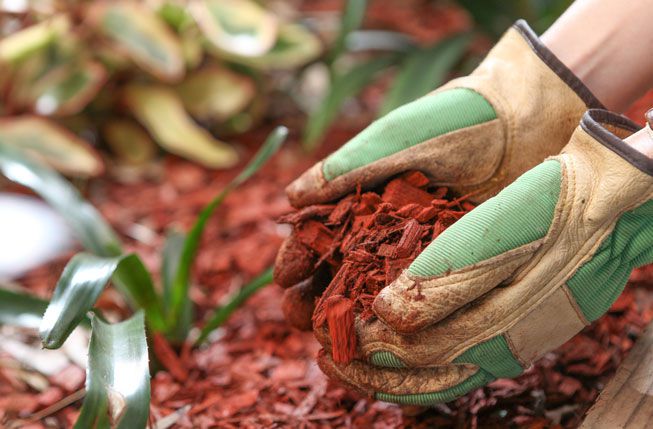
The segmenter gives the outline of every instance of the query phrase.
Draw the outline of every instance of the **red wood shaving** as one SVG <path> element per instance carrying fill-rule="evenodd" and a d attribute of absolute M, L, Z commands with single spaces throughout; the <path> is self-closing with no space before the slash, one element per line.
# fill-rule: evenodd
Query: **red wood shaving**
<path fill-rule="evenodd" d="M 333 339 L 333 357 L 335 362 L 342 363 L 347 363 L 356 352 L 356 342 L 357 340 L 354 328 L 354 319 L 353 302 L 349 299 L 341 295 L 332 295 L 325 300 L 324 304 L 326 308 L 326 319 L 330 332 L 334 332 Z"/>
<path fill-rule="evenodd" d="M 385 286 L 395 280 L 420 252 L 445 229 L 473 207 L 463 198 L 453 198 L 444 187 L 429 188 L 429 179 L 420 172 L 413 171 L 389 181 L 380 192 L 357 192 L 342 199 L 335 205 L 310 206 L 280 219 L 293 225 L 295 238 L 318 255 L 312 269 L 324 262 L 335 275 L 324 293 L 318 301 L 313 320 L 315 328 L 328 322 L 334 360 L 346 363 L 355 357 L 355 350 L 351 338 L 354 334 L 354 318 L 345 317 L 337 312 L 343 310 L 338 306 L 332 305 L 335 299 L 339 303 L 348 302 L 353 312 L 360 315 L 363 320 L 370 320 L 374 317 L 371 308 L 374 296 Z M 306 277 L 311 272 L 294 257 L 295 263 L 285 265 L 278 276 L 282 279 Z"/>

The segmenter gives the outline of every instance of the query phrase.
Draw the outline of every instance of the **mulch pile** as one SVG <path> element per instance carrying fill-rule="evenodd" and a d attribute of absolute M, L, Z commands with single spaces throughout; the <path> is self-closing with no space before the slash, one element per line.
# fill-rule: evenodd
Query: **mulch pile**
<path fill-rule="evenodd" d="M 356 336 L 354 332 L 354 316 L 359 315 L 362 320 L 369 321 L 375 317 L 371 307 L 374 297 L 386 286 L 395 280 L 427 245 L 448 227 L 474 207 L 465 197 L 454 198 L 446 187 L 429 187 L 429 179 L 420 172 L 413 171 L 391 180 L 378 192 L 356 192 L 343 198 L 336 204 L 311 205 L 281 218 L 280 222 L 293 225 L 293 233 L 281 256 L 288 255 L 277 264 L 275 280 L 287 287 L 307 278 L 326 265 L 332 279 L 317 303 L 313 317 L 313 324 L 316 329 L 328 323 L 334 361 L 344 363 L 351 361 L 356 354 Z M 286 313 L 292 313 L 300 309 L 286 309 Z"/>

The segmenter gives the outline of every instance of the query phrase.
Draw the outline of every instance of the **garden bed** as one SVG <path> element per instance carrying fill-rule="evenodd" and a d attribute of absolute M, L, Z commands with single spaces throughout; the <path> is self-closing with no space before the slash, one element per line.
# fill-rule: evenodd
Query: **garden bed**
<path fill-rule="evenodd" d="M 407 409 L 361 397 L 329 382 L 313 362 L 319 346 L 311 334 L 293 329 L 284 320 L 280 305 L 283 289 L 270 285 L 252 298 L 200 349 L 185 348 L 165 355 L 164 367 L 153 376 L 151 418 L 154 423 L 170 415 L 175 427 L 252 427 L 278 425 L 282 427 L 391 426 L 432 427 L 503 427 L 511 422 L 539 428 L 561 423 L 565 427 L 575 427 L 648 322 L 653 318 L 653 287 L 651 270 L 640 270 L 608 314 L 560 348 L 548 354 L 518 379 L 497 381 L 454 402 L 431 409 Z M 273 262 L 279 245 L 291 230 L 275 222 L 281 215 L 291 212 L 281 189 L 315 160 L 298 157 L 298 146 L 291 144 L 236 194 L 232 194 L 209 225 L 197 265 L 193 298 L 200 317 Z M 176 224 L 187 229 L 195 214 L 236 171 L 211 172 L 171 156 L 148 177 L 138 178 L 128 185 L 111 177 L 93 183 L 87 194 L 133 249 L 141 253 L 152 272 L 157 272 L 159 248 L 166 229 Z M 74 382 L 51 378 L 44 392 L 6 382 L 12 371 L 2 368 L 0 393 L 4 417 L 24 415 L 47 407 L 82 387 L 83 377 Z M 67 258 L 36 270 L 20 281 L 42 296 L 48 296 Z M 75 420 L 81 400 L 53 413 L 50 419 L 65 427 Z M 356 130 L 336 130 L 328 136 L 333 148 L 354 134 Z M 122 308 L 110 290 L 103 295 L 100 306 L 115 312 Z M 241 140 L 251 151 L 265 134 L 264 129 Z M 159 341 L 156 347 L 166 347 L 165 342 Z"/>
<path fill-rule="evenodd" d="M 156 428 L 253 427 L 497 427 L 516 425 L 533 428 L 576 427 L 648 323 L 653 319 L 653 268 L 637 269 L 626 289 L 607 314 L 558 349 L 546 355 L 517 379 L 496 381 L 453 402 L 428 409 L 396 406 L 362 397 L 328 381 L 314 362 L 320 346 L 310 333 L 292 329 L 283 316 L 281 305 L 283 290 L 276 286 L 266 287 L 248 301 L 200 349 L 187 345 L 175 350 L 159 336 L 151 344 L 161 362 L 153 362 L 151 421 Z M 283 192 L 284 187 L 313 163 L 352 137 L 370 120 L 388 86 L 384 79 L 364 92 L 360 106 L 363 113 L 343 121 L 325 137 L 328 143 L 310 158 L 300 149 L 297 135 L 255 177 L 230 196 L 209 223 L 195 267 L 191 295 L 200 321 L 224 300 L 273 263 L 279 247 L 292 228 L 276 221 L 292 211 Z M 158 273 L 165 234 L 172 227 L 188 231 L 198 212 L 236 175 L 246 160 L 226 171 L 211 171 L 172 155 L 139 171 L 111 167 L 108 175 L 90 182 L 83 192 L 117 231 L 130 250 L 139 253 L 152 273 Z M 0 426 L 44 410 L 44 418 L 21 427 L 71 427 L 79 412 L 85 370 L 72 361 L 62 373 L 48 377 L 23 369 L 17 361 L 0 348 Z M 389 28 L 410 32 L 419 40 L 429 42 L 443 36 L 442 28 L 467 28 L 468 18 L 455 13 L 417 14 L 404 7 L 389 15 L 385 2 L 374 2 L 368 18 Z M 49 297 L 71 253 L 18 279 L 18 283 L 45 299 Z M 114 320 L 129 314 L 119 295 L 110 289 L 104 292 L 98 304 Z M 268 125 L 234 139 L 250 157 L 272 126 Z M 653 93 L 635 105 L 630 117 L 640 121 L 653 102 Z M 9 332 L 38 349 L 39 342 L 32 332 L 18 330 Z M 304 124 L 290 114 L 274 120 L 297 130 Z M 342 2 L 322 0 L 311 3 L 315 10 L 339 8 Z M 461 205 L 456 211 L 470 209 Z"/>

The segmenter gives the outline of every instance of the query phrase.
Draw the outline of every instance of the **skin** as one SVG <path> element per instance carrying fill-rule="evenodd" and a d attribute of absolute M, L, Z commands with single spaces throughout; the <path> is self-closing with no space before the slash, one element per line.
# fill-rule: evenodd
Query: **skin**
<path fill-rule="evenodd" d="M 653 86 L 653 58 L 650 54 L 650 47 L 653 43 L 653 32 L 650 27 L 653 20 L 653 0 L 622 1 L 608 0 L 577 0 L 565 12 L 541 37 L 542 42 L 566 65 L 579 77 L 608 109 L 621 113 Z"/>
<path fill-rule="evenodd" d="M 565 12 L 541 37 L 542 42 L 566 65 L 574 72 L 608 109 L 621 113 L 653 86 L 653 57 L 650 53 L 650 47 L 653 43 L 653 32 L 650 25 L 653 20 L 653 0 L 624 1 L 604 0 L 577 0 Z M 625 139 L 627 143 L 648 156 L 653 158 L 653 136 L 645 129 Z"/>

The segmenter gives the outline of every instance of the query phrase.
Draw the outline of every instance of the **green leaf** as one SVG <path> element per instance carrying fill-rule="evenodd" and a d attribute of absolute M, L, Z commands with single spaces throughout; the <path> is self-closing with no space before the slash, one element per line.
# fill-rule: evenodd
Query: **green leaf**
<path fill-rule="evenodd" d="M 350 0 L 346 2 L 341 19 L 340 30 L 328 55 L 327 63 L 332 63 L 346 50 L 346 41 L 349 34 L 360 27 L 363 21 L 367 5 L 367 0 Z"/>
<path fill-rule="evenodd" d="M 157 3 L 157 13 L 165 22 L 177 31 L 179 31 L 186 27 L 192 19 L 185 5 L 174 0 L 166 0 L 162 3 Z"/>
<path fill-rule="evenodd" d="M 85 253 L 79 253 L 68 262 L 57 284 L 51 300 L 43 317 L 39 330 L 44 347 L 52 349 L 59 348 L 94 305 L 110 278 L 114 277 L 116 285 L 144 310 L 150 325 L 156 330 L 162 330 L 164 326 L 163 313 L 150 276 L 137 255 L 133 254 L 116 257 L 101 257 Z"/>
<path fill-rule="evenodd" d="M 113 152 L 117 154 L 120 159 L 130 164 L 142 164 L 150 160 L 155 156 L 157 149 L 154 143 L 146 132 L 136 123 L 130 120 L 122 119 L 112 119 L 107 122 L 102 129 L 102 134 L 106 143 L 110 146 Z"/>
<path fill-rule="evenodd" d="M 74 429 L 107 428 L 122 429 L 145 428 L 149 417 L 150 395 L 150 381 L 148 353 L 143 314 L 139 311 L 132 318 L 117 324 L 106 323 L 97 315 L 92 315 L 92 333 L 90 341 L 86 383 L 86 395 Z"/>
<path fill-rule="evenodd" d="M 92 5 L 89 14 L 91 20 L 103 34 L 112 40 L 117 50 L 125 54 L 140 67 L 163 81 L 177 81 L 184 75 L 184 62 L 181 45 L 178 39 L 157 14 L 145 5 L 137 2 L 118 1 L 120 2 L 97 2 Z"/>
<path fill-rule="evenodd" d="M 319 39 L 311 32 L 301 25 L 295 24 L 285 24 L 280 28 L 278 38 L 272 49 L 263 55 L 252 57 L 240 56 L 224 51 L 214 49 L 209 51 L 217 57 L 264 71 L 279 70 L 291 70 L 300 67 L 317 58 L 322 53 L 322 45 Z"/>
<path fill-rule="evenodd" d="M 0 118 L 0 144 L 15 146 L 46 163 L 65 174 L 80 177 L 90 177 L 100 175 L 104 170 L 104 165 L 98 153 L 90 147 L 88 143 L 55 123 L 45 118 L 29 115 Z"/>
<path fill-rule="evenodd" d="M 416 99 L 441 85 L 449 72 L 461 59 L 465 53 L 472 39 L 470 34 L 459 34 L 441 41 L 430 47 L 416 50 L 404 60 L 401 69 L 385 99 L 380 112 L 380 116 L 384 115 L 398 107 Z"/>
<path fill-rule="evenodd" d="M 163 302 L 166 310 L 170 307 L 173 283 L 180 263 L 186 237 L 184 233 L 176 230 L 172 230 L 167 233 L 162 254 L 161 275 L 163 290 Z"/>
<path fill-rule="evenodd" d="M 5 324 L 31 328 L 38 328 L 43 314 L 48 304 L 47 301 L 38 298 L 32 295 L 11 291 L 4 289 L 0 289 L 0 325 Z"/>
<path fill-rule="evenodd" d="M 195 344 L 199 345 L 205 342 L 211 332 L 222 325 L 236 309 L 237 309 L 251 296 L 256 292 L 265 286 L 273 282 L 273 268 L 268 268 L 265 272 L 240 289 L 237 293 L 228 300 L 226 305 L 216 308 L 209 320 L 202 329 L 201 333 Z"/>
<path fill-rule="evenodd" d="M 113 284 L 126 295 L 132 302 L 145 311 L 145 316 L 149 327 L 154 331 L 161 332 L 165 330 L 166 326 L 162 303 L 160 298 L 156 291 L 152 278 L 149 272 L 138 255 L 134 254 L 122 255 L 119 264 L 112 278 Z"/>
<path fill-rule="evenodd" d="M 261 168 L 279 149 L 287 137 L 288 131 L 285 127 L 280 126 L 275 129 L 266 140 L 255 156 L 243 170 L 206 206 L 198 216 L 194 225 L 186 238 L 178 267 L 171 290 L 170 301 L 169 321 L 174 322 L 182 313 L 183 308 L 187 305 L 191 270 L 200 242 L 206 224 L 215 210 L 232 190 L 247 180 Z"/>
<path fill-rule="evenodd" d="M 50 19 L 18 31 L 0 39 L 0 63 L 16 63 L 51 44 L 59 37 L 68 31 L 70 24 L 67 16 L 63 15 L 59 15 Z"/>
<path fill-rule="evenodd" d="M 233 166 L 238 160 L 238 155 L 232 146 L 214 139 L 211 134 L 193 121 L 185 110 L 181 100 L 173 90 L 163 86 L 145 85 L 134 85 L 128 86 L 125 90 L 125 100 L 134 115 L 151 134 L 157 143 L 170 152 L 189 159 L 211 168 L 225 168 Z"/>
<path fill-rule="evenodd" d="M 417 45 L 410 36 L 399 32 L 387 30 L 358 30 L 350 33 L 347 38 L 347 50 L 351 53 L 375 51 L 406 53 L 414 49 Z"/>
<path fill-rule="evenodd" d="M 275 16 L 251 0 L 197 0 L 190 3 L 190 10 L 198 25 L 210 43 L 220 50 L 241 56 L 250 57 L 260 56 L 268 52 L 274 45 L 278 30 L 278 22 Z"/>
<path fill-rule="evenodd" d="M 384 57 L 376 58 L 355 66 L 351 70 L 336 76 L 332 83 L 329 91 L 316 110 L 310 114 L 304 131 L 304 144 L 306 148 L 310 150 L 316 147 L 324 133 L 335 118 L 346 100 L 355 96 L 376 77 L 378 73 L 388 68 L 396 62 L 397 57 L 393 55 Z"/>
<path fill-rule="evenodd" d="M 0 143 L 0 172 L 10 180 L 31 189 L 40 196 L 62 215 L 83 245 L 88 250 L 98 255 L 105 256 L 115 256 L 121 253 L 121 244 L 116 234 L 93 206 L 83 199 L 77 190 L 67 181 L 53 170 L 29 158 L 20 150 L 14 147 Z"/>
<path fill-rule="evenodd" d="M 86 61 L 72 66 L 62 66 L 43 76 L 36 85 L 32 88 L 30 96 L 32 103 L 32 109 L 40 115 L 68 115 L 77 113 L 85 107 L 96 95 L 106 80 L 107 74 L 103 66 L 96 62 Z"/>
<path fill-rule="evenodd" d="M 203 121 L 224 121 L 243 111 L 251 102 L 256 94 L 256 87 L 253 79 L 248 76 L 240 74 L 223 67 L 211 66 L 197 71 L 185 79 L 178 87 L 178 92 L 187 110 L 196 118 Z"/>
<path fill-rule="evenodd" d="M 171 229 L 167 234 L 164 246 L 163 253 L 161 271 L 161 276 L 163 287 L 163 303 L 165 311 L 168 312 L 171 306 L 172 293 L 175 276 L 178 271 L 186 238 L 185 234 Z M 192 324 L 193 314 L 193 307 L 190 299 L 186 299 L 180 315 L 169 328 L 167 336 L 171 339 L 180 342 L 184 340 L 187 336 Z"/>

